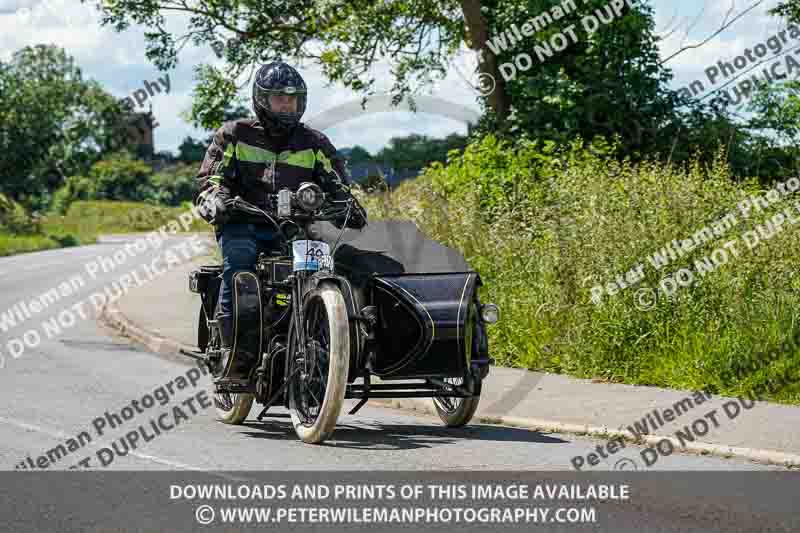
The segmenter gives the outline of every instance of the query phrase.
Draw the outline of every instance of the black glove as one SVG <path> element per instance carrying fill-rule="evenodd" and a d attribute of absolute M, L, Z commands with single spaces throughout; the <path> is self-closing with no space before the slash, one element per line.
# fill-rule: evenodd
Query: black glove
<path fill-rule="evenodd" d="M 367 223 L 367 213 L 365 209 L 356 201 L 355 201 L 351 209 L 350 217 L 347 222 L 347 227 L 355 229 L 362 229 Z"/>
<path fill-rule="evenodd" d="M 350 193 L 340 190 L 332 194 L 332 199 L 337 202 L 332 204 L 338 207 L 335 208 L 339 211 L 339 215 L 332 221 L 333 225 L 340 229 L 345 225 L 345 219 L 348 228 L 357 229 L 362 229 L 367 223 L 367 212 Z M 341 202 L 346 200 L 351 202 L 349 209 L 346 204 Z"/>
<path fill-rule="evenodd" d="M 202 218 L 212 225 L 223 225 L 230 217 L 230 213 L 225 203 L 230 197 L 230 192 L 224 187 L 218 186 L 203 191 L 198 197 L 198 212 Z"/>

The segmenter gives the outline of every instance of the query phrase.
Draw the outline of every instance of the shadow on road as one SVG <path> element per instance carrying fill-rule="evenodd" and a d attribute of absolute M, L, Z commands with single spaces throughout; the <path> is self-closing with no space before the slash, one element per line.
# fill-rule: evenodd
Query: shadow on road
<path fill-rule="evenodd" d="M 410 424 L 367 422 L 356 425 L 346 424 L 338 425 L 331 439 L 325 445 L 342 448 L 355 449 L 365 449 L 406 450 L 439 446 L 467 440 L 503 442 L 522 442 L 542 444 L 559 444 L 569 442 L 560 438 L 548 436 L 536 431 L 507 427 L 475 424 L 460 428 L 451 428 Z M 287 414 L 271 414 L 269 418 L 279 418 L 287 420 L 267 420 L 263 422 L 247 422 L 242 426 L 258 431 L 246 431 L 241 434 L 255 438 L 290 440 L 297 439 Z"/>

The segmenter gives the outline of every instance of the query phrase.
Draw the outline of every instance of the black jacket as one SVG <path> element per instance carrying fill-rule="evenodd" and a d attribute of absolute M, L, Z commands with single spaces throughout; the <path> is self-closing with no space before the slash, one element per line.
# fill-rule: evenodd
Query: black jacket
<path fill-rule="evenodd" d="M 324 134 L 301 123 L 293 131 L 288 137 L 274 137 L 266 134 L 264 128 L 257 119 L 239 119 L 224 123 L 215 134 L 212 143 L 208 148 L 197 177 L 199 187 L 193 201 L 197 203 L 200 192 L 215 186 L 224 186 L 230 193 L 230 197 L 240 196 L 245 200 L 269 212 L 273 209 L 267 202 L 267 194 L 272 194 L 283 188 L 288 188 L 295 192 L 303 181 L 313 181 L 338 200 L 350 196 L 350 183 L 344 160 L 336 154 L 336 149 Z M 366 213 L 353 209 L 347 226 L 361 228 L 366 222 Z M 264 221 L 246 213 L 232 213 L 229 222 L 243 222 L 256 223 Z"/>

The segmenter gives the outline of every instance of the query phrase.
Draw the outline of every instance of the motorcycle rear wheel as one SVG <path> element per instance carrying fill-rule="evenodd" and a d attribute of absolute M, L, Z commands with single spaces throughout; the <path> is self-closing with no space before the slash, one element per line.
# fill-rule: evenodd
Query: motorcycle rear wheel
<path fill-rule="evenodd" d="M 226 424 L 235 425 L 241 425 L 246 419 L 252 407 L 255 395 L 248 393 L 220 393 L 216 391 L 213 381 L 215 377 L 211 376 L 211 382 L 209 386 L 209 391 L 215 411 L 216 419 Z M 208 327 L 206 314 L 201 306 L 198 329 L 199 337 L 198 346 L 204 351 L 209 346 L 218 349 L 220 344 L 219 333 L 217 329 Z"/>
<path fill-rule="evenodd" d="M 219 393 L 214 390 L 214 386 L 212 382 L 210 391 L 212 395 L 212 399 L 216 413 L 216 419 L 226 424 L 235 425 L 241 425 L 246 419 L 251 409 L 254 399 L 254 395 L 250 393 Z"/>
<path fill-rule="evenodd" d="M 350 343 L 348 321 L 344 299 L 338 287 L 329 283 L 322 283 L 319 288 L 310 292 L 304 303 L 304 326 L 308 343 L 305 357 L 298 357 L 293 334 L 288 357 L 291 357 L 288 389 L 290 414 L 296 434 L 305 443 L 318 444 L 330 437 L 334 430 L 344 402 L 349 368 Z"/>

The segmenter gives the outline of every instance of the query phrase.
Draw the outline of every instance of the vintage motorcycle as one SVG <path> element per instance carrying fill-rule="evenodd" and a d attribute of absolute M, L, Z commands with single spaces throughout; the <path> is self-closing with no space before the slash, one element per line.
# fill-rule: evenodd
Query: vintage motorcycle
<path fill-rule="evenodd" d="M 361 399 L 348 413 L 353 415 L 371 398 L 432 397 L 440 418 L 449 427 L 463 426 L 472 419 L 480 398 L 482 382 L 494 361 L 489 355 L 486 325 L 498 321 L 498 306 L 479 302 L 480 277 L 457 252 L 424 237 L 412 222 L 374 220 L 361 230 L 347 230 L 347 216 L 357 200 L 331 201 L 317 184 L 306 182 L 295 192 L 285 189 L 269 196 L 274 209 L 270 214 L 236 197 L 227 208 L 260 215 L 277 229 L 282 240 L 281 251 L 259 255 L 253 272 L 236 272 L 233 277 L 234 337 L 229 357 L 223 357 L 215 311 L 219 303 L 222 265 L 203 266 L 190 273 L 190 290 L 201 295 L 198 329 L 198 351 L 191 355 L 206 363 L 213 377 L 212 394 L 219 421 L 240 425 L 247 417 L 254 401 L 265 406 L 257 420 L 261 420 L 272 405 L 284 405 L 289 411 L 296 434 L 306 443 L 321 443 L 333 433 L 345 399 Z M 340 229 L 329 222 L 346 218 Z"/>

